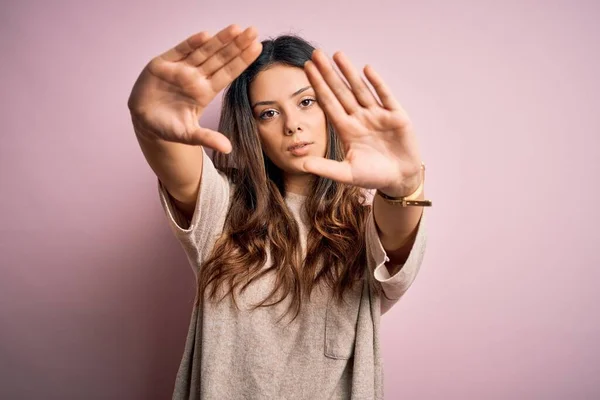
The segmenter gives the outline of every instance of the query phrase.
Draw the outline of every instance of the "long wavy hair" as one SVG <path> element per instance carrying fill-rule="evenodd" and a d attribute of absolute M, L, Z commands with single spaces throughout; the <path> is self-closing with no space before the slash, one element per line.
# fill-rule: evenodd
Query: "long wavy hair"
<path fill-rule="evenodd" d="M 225 90 L 218 130 L 230 139 L 234 150 L 229 154 L 215 153 L 213 162 L 216 168 L 224 172 L 232 182 L 233 192 L 222 235 L 218 238 L 211 254 L 200 269 L 198 276 L 198 303 L 204 300 L 205 291 L 210 287 L 208 298 L 215 302 L 219 288 L 226 287 L 224 296 L 231 295 L 237 308 L 235 289 L 245 290 L 253 281 L 271 273 L 275 274 L 275 286 L 269 295 L 252 308 L 273 306 L 291 295 L 291 301 L 285 315 L 294 311 L 293 321 L 301 310 L 303 301 L 308 298 L 317 284 L 325 284 L 340 303 L 345 292 L 363 281 L 373 271 L 366 271 L 365 222 L 372 206 L 367 204 L 364 190 L 355 186 L 342 184 L 327 178 L 314 177 L 304 205 L 309 221 L 306 254 L 302 260 L 299 227 L 284 200 L 286 194 L 282 171 L 263 153 L 249 98 L 250 85 L 258 73 L 276 64 L 302 68 L 305 62 L 310 59 L 314 48 L 309 42 L 295 35 L 284 35 L 262 42 L 263 48 L 259 57 L 238 77 Z M 328 145 L 326 158 L 340 161 L 344 160 L 344 150 L 331 124 L 327 120 Z M 377 291 L 381 288 L 374 279 L 367 278 L 372 289 Z M 272 267 L 264 268 L 268 250 L 271 254 Z"/>

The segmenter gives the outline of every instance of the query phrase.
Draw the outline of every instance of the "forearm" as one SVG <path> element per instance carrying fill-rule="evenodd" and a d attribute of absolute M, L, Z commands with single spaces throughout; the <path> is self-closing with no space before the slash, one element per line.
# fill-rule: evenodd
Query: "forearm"
<path fill-rule="evenodd" d="M 374 217 L 380 240 L 390 260 L 386 265 L 391 276 L 397 273 L 400 268 L 398 266 L 404 263 L 407 259 L 413 246 L 416 237 L 417 229 L 423 210 L 423 206 L 416 206 L 402 207 L 399 205 L 393 205 L 388 203 L 376 194 L 373 201 L 373 209 Z M 418 200 L 423 200 L 425 197 L 424 192 L 419 196 Z"/>
<path fill-rule="evenodd" d="M 167 189 L 172 196 L 181 201 L 186 201 L 189 196 L 193 197 L 199 183 L 202 171 L 202 165 L 203 159 L 201 146 L 194 146 L 178 143 L 165 141 L 160 139 L 151 139 L 144 135 L 139 134 L 139 128 L 134 125 L 134 130 L 143 154 L 147 162 L 155 174 Z"/>

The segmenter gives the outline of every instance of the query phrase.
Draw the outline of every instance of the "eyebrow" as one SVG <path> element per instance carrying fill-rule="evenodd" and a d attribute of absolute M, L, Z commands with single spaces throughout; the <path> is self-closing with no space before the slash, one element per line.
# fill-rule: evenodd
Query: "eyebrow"
<path fill-rule="evenodd" d="M 260 101 L 262 102 L 258 102 L 251 106 L 253 110 L 256 106 L 263 105 L 268 105 L 275 104 L 275 101 Z M 302 88 L 290 95 L 290 99 L 291 98 L 309 89 L 312 89 L 312 86 L 307 86 L 303 88 Z"/>

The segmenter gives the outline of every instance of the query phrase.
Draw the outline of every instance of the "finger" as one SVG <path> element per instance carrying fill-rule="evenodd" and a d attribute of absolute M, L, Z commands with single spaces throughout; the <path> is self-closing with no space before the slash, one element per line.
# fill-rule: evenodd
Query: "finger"
<path fill-rule="evenodd" d="M 304 65 L 305 72 L 312 86 L 316 93 L 319 105 L 326 113 L 334 124 L 339 126 L 348 114 L 336 96 L 326 82 L 315 65 L 312 61 L 307 61 Z"/>
<path fill-rule="evenodd" d="M 374 88 L 382 103 L 385 108 L 392 111 L 404 111 L 393 95 L 391 91 L 380 76 L 371 66 L 367 65 L 364 69 L 365 75 Z"/>
<path fill-rule="evenodd" d="M 313 53 L 312 60 L 325 81 L 348 114 L 352 114 L 358 109 L 359 105 L 351 90 L 334 69 L 332 64 L 321 50 L 315 50 Z"/>
<path fill-rule="evenodd" d="M 218 33 L 204 44 L 189 54 L 185 60 L 185 62 L 192 66 L 196 67 L 200 65 L 230 42 L 241 33 L 241 29 L 237 24 L 232 24 Z"/>
<path fill-rule="evenodd" d="M 197 129 L 181 139 L 181 142 L 190 145 L 199 145 L 208 147 L 223 153 L 228 154 L 232 151 L 232 145 L 228 138 L 216 131 L 198 126 Z"/>
<path fill-rule="evenodd" d="M 166 61 L 175 62 L 182 60 L 199 47 L 203 45 L 210 40 L 211 36 L 208 32 L 203 31 L 195 34 L 189 37 L 183 41 L 173 48 L 163 53 L 160 57 Z"/>
<path fill-rule="evenodd" d="M 257 30 L 253 27 L 249 27 L 232 41 L 208 59 L 197 68 L 201 73 L 207 76 L 211 75 L 233 59 L 240 54 L 243 50 L 247 48 L 258 35 Z"/>
<path fill-rule="evenodd" d="M 345 54 L 341 52 L 336 52 L 333 57 L 340 70 L 350 85 L 350 86 L 355 97 L 362 106 L 367 107 L 374 106 L 379 104 L 372 92 Z"/>
<path fill-rule="evenodd" d="M 346 161 L 342 161 L 342 162 L 314 156 L 309 156 L 304 160 L 303 167 L 304 171 L 323 177 L 331 179 L 341 183 L 350 184 L 353 182 L 351 168 L 350 164 Z"/>
<path fill-rule="evenodd" d="M 262 44 L 255 41 L 249 46 L 238 56 L 218 70 L 209 78 L 211 83 L 212 89 L 217 93 L 228 85 L 244 71 L 260 54 L 262 50 Z"/>

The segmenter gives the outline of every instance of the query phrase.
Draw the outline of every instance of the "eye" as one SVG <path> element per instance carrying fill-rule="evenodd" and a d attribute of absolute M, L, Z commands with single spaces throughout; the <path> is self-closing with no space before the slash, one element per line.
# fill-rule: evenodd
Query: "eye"
<path fill-rule="evenodd" d="M 277 112 L 278 111 L 272 110 L 266 110 L 259 115 L 260 120 L 268 120 L 273 118 Z M 306 98 L 302 100 L 301 100 L 300 104 L 305 108 L 312 106 L 316 101 L 316 99 L 312 98 Z"/>
<path fill-rule="evenodd" d="M 303 107 L 308 107 L 313 104 L 316 100 L 312 98 L 305 98 L 299 103 L 305 106 Z M 309 102 L 308 104 L 306 103 Z"/>
<path fill-rule="evenodd" d="M 267 116 L 267 114 L 274 113 L 277 111 L 273 110 L 267 110 L 260 114 L 259 117 L 260 119 L 265 120 L 272 118 L 274 115 Z"/>

